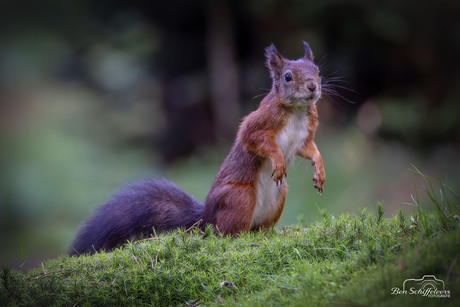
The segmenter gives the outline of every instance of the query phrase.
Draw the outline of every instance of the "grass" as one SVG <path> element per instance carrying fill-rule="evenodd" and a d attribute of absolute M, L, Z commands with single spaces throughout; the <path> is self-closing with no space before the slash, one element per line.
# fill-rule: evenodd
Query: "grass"
<path fill-rule="evenodd" d="M 412 216 L 405 216 L 402 211 L 392 218 L 384 218 L 384 207 L 379 203 L 375 213 L 364 210 L 358 215 L 344 214 L 336 217 L 322 209 L 322 221 L 308 225 L 304 223 L 279 230 L 245 233 L 236 239 L 215 235 L 209 226 L 203 234 L 196 229 L 175 231 L 138 242 L 130 242 L 113 252 L 70 258 L 65 256 L 43 263 L 41 268 L 24 273 L 5 267 L 0 273 L 0 305 L 60 305 L 73 306 L 114 305 L 159 306 L 196 305 L 291 306 L 378 306 L 435 305 L 458 306 L 460 290 L 460 242 L 459 199 L 446 185 L 422 174 L 414 168 L 427 182 L 425 192 L 429 201 L 435 204 L 437 209 L 429 212 L 423 209 L 421 197 L 417 194 L 412 197 L 417 210 Z M 428 298 L 421 295 L 391 295 L 392 288 L 401 288 L 405 278 L 422 278 L 423 275 L 434 275 L 445 282 L 445 288 L 450 290 L 451 298 Z M 440 186 L 439 192 L 435 192 L 435 187 Z"/>

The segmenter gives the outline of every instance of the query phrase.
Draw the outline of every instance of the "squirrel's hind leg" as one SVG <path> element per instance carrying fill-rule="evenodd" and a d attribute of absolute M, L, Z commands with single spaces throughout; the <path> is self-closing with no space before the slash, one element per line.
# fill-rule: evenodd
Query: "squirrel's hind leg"
<path fill-rule="evenodd" d="M 215 212 L 215 220 L 212 222 L 220 232 L 234 236 L 242 232 L 250 231 L 255 211 L 256 201 L 256 193 L 255 189 L 251 184 L 243 185 L 239 184 L 238 186 L 228 185 L 222 188 L 216 193 L 207 199 L 207 204 L 214 208 Z"/>

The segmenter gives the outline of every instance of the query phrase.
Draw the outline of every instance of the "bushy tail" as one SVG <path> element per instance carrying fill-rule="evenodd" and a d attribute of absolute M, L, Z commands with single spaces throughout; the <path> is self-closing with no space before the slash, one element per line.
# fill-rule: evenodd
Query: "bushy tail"
<path fill-rule="evenodd" d="M 108 201 L 97 208 L 92 216 L 80 229 L 69 251 L 70 256 L 87 253 L 93 253 L 100 250 L 110 250 L 124 243 L 129 239 L 133 240 L 148 236 L 153 232 L 153 228 L 158 232 L 184 227 L 188 228 L 203 218 L 203 205 L 171 182 L 164 179 L 160 180 L 148 179 L 141 182 L 135 183 L 127 186 L 112 196 Z"/>

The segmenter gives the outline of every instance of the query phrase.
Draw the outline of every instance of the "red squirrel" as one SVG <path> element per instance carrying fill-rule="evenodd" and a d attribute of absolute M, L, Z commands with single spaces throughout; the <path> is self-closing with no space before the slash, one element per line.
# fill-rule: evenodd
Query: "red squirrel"
<path fill-rule="evenodd" d="M 282 56 L 273 44 L 265 49 L 266 61 L 272 80 L 272 88 L 262 101 L 257 109 L 244 118 L 240 125 L 232 149 L 220 168 L 203 205 L 166 179 L 158 180 L 149 179 L 130 185 L 113 195 L 110 200 L 96 209 L 95 213 L 80 229 L 68 253 L 73 255 L 111 249 L 124 243 L 129 239 L 135 239 L 150 236 L 153 232 L 165 231 L 183 227 L 189 228 L 201 220 L 201 228 L 211 223 L 217 231 L 234 236 L 242 232 L 269 228 L 278 222 L 283 211 L 287 194 L 286 175 L 287 165 L 293 161 L 296 155 L 310 160 L 315 169 L 313 178 L 315 187 L 321 194 L 326 180 L 322 158 L 314 141 L 315 134 L 318 124 L 318 115 L 316 103 L 321 96 L 321 79 L 318 66 L 313 63 L 313 54 L 308 44 L 304 42 L 305 56 L 297 60 L 289 60 Z"/>

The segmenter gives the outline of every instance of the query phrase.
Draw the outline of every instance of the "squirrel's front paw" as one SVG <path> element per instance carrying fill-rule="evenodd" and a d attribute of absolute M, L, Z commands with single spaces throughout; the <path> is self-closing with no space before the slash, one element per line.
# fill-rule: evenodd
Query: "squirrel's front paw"
<path fill-rule="evenodd" d="M 317 191 L 321 194 L 323 193 L 324 185 L 324 184 L 326 180 L 324 169 L 325 168 L 320 168 L 322 169 L 316 169 L 313 178 L 314 183 L 315 181 L 314 187 L 319 190 Z"/>
<path fill-rule="evenodd" d="M 276 183 L 277 186 L 282 184 L 283 176 L 285 176 L 287 177 L 286 169 L 286 165 L 283 160 L 283 162 L 281 163 L 275 163 L 272 168 L 272 174 L 271 176 Z"/>

